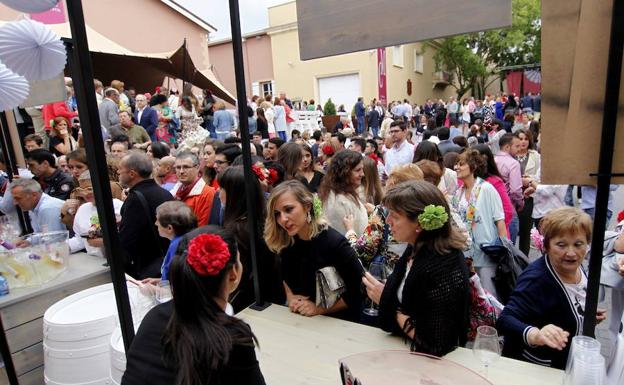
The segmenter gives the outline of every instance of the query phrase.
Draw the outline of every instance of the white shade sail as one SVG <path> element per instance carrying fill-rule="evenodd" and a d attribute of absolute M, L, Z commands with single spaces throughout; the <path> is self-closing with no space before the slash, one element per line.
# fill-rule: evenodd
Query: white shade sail
<path fill-rule="evenodd" d="M 65 48 L 59 36 L 54 33 L 47 25 L 26 19 L 5 24 L 0 30 L 0 60 L 14 72 L 30 80 L 44 80 L 52 78 L 63 71 L 66 63 L 66 53 Z"/>

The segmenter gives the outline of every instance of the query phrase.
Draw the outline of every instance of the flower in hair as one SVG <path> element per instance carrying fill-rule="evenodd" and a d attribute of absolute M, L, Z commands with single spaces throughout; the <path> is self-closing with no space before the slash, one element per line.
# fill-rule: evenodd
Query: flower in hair
<path fill-rule="evenodd" d="M 322 203 L 319 197 L 315 193 L 313 200 L 313 210 L 315 218 L 319 218 L 323 215 L 322 204 Z"/>
<path fill-rule="evenodd" d="M 211 234 L 201 234 L 190 241 L 188 246 L 187 263 L 194 269 L 196 273 L 202 276 L 213 276 L 218 274 L 225 266 L 229 260 L 231 255 L 227 243 L 219 235 Z"/>
<path fill-rule="evenodd" d="M 279 175 L 276 169 L 272 168 L 269 169 L 268 183 L 269 185 L 273 185 L 278 181 L 279 177 Z"/>
<path fill-rule="evenodd" d="M 256 175 L 258 177 L 259 181 L 263 181 L 267 178 L 266 177 L 262 169 L 259 167 L 255 165 L 252 165 L 252 170 Z"/>
<path fill-rule="evenodd" d="M 334 151 L 335 152 L 332 146 L 330 145 L 325 145 L 322 149 L 323 154 L 327 155 L 325 156 L 330 156 L 334 155 Z"/>
<path fill-rule="evenodd" d="M 418 221 L 423 230 L 429 231 L 438 229 L 442 227 L 448 220 L 448 215 L 444 207 L 439 205 L 429 205 L 425 207 L 423 214 L 422 212 L 418 217 Z"/>

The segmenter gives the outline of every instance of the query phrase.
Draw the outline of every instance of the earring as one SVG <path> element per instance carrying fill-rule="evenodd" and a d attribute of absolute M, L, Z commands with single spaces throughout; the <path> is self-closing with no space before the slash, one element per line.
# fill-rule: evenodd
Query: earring
<path fill-rule="evenodd" d="M 310 212 L 308 210 L 306 220 L 307 223 L 311 223 L 312 220 Z"/>

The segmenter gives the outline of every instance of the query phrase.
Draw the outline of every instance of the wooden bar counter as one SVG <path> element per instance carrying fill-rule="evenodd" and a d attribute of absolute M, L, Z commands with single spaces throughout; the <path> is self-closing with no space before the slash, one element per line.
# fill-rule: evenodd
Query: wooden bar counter
<path fill-rule="evenodd" d="M 267 384 L 274 385 L 341 385 L 338 360 L 354 354 L 378 350 L 408 350 L 407 345 L 399 338 L 388 334 L 379 329 L 323 316 L 307 317 L 291 313 L 286 306 L 272 305 L 263 311 L 256 311 L 249 308 L 236 315 L 247 322 L 258 339 L 260 353 L 259 362 Z M 502 357 L 488 369 L 488 380 L 497 385 L 561 385 L 563 377 L 563 371 Z M 468 349 L 459 348 L 444 357 L 483 375 L 484 368 Z"/>
<path fill-rule="evenodd" d="M 0 298 L 0 315 L 2 319 L 5 334 L 11 353 L 11 358 L 15 367 L 20 385 L 43 385 L 43 315 L 50 306 L 60 300 L 70 295 L 91 287 L 111 282 L 109 268 L 104 266 L 105 259 L 81 253 L 76 253 L 69 256 L 67 263 L 67 269 L 57 278 L 43 285 L 36 287 L 10 289 L 10 293 Z M 0 385 L 9 384 L 4 366 L 0 370 Z"/>

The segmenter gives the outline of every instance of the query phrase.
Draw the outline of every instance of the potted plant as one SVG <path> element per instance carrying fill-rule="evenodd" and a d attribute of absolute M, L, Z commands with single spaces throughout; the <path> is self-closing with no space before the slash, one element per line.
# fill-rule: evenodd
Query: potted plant
<path fill-rule="evenodd" d="M 337 123 L 340 119 L 340 116 L 336 114 L 336 106 L 332 101 L 330 97 L 326 102 L 324 106 L 323 111 L 322 123 L 325 128 L 328 132 L 333 132 L 335 127 Z"/>

